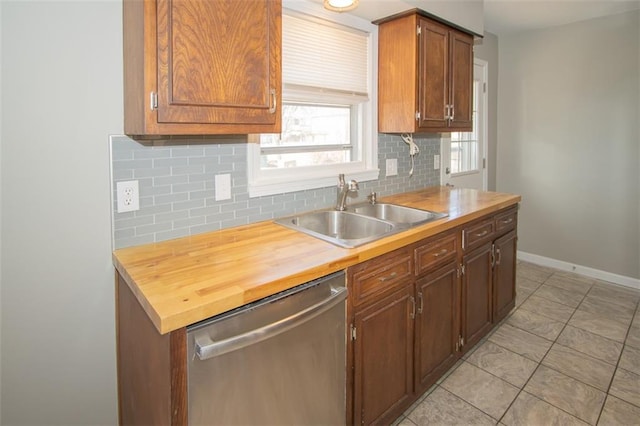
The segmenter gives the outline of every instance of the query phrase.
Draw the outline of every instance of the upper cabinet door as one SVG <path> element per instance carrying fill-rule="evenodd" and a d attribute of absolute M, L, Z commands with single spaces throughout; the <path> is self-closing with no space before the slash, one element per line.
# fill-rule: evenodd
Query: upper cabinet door
<path fill-rule="evenodd" d="M 450 31 L 450 53 L 452 74 L 451 75 L 451 114 L 449 126 L 456 129 L 472 130 L 473 101 L 473 38 L 466 34 L 461 33 L 457 31 Z"/>
<path fill-rule="evenodd" d="M 125 0 L 124 15 L 125 61 L 125 133 L 136 136 L 242 134 L 280 131 L 281 115 L 281 0 Z"/>
<path fill-rule="evenodd" d="M 449 96 L 450 91 L 449 84 L 449 28 L 426 19 L 420 19 L 419 50 L 419 94 L 418 98 L 419 106 L 419 122 L 418 127 L 425 129 L 434 128 L 447 128 Z"/>
<path fill-rule="evenodd" d="M 428 133 L 466 131 L 472 131 L 473 40 L 472 36 L 414 10 L 377 21 L 379 26 L 378 75 L 378 131 L 384 133 Z"/>

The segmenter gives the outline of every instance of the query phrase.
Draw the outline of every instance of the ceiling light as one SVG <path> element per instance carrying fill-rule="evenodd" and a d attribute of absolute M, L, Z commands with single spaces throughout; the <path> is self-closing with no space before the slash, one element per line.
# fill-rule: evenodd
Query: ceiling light
<path fill-rule="evenodd" d="M 342 12 L 349 11 L 354 9 L 358 6 L 359 0 L 323 0 L 323 5 L 325 9 L 337 12 Z"/>

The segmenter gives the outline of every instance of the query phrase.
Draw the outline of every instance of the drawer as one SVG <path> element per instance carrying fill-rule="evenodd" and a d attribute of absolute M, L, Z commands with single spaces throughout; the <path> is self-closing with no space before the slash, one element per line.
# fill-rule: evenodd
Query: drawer
<path fill-rule="evenodd" d="M 457 255 L 457 251 L 458 241 L 455 234 L 450 234 L 421 244 L 414 250 L 415 260 L 415 271 L 416 275 L 421 275 L 431 271 L 436 267 L 440 265 L 455 259 Z"/>
<path fill-rule="evenodd" d="M 490 240 L 493 238 L 495 230 L 495 218 L 492 217 L 471 225 L 463 229 L 463 236 L 462 245 L 465 250 Z"/>
<path fill-rule="evenodd" d="M 351 284 L 349 289 L 354 306 L 360 304 L 375 296 L 376 298 L 381 294 L 394 291 L 408 284 L 412 283 L 411 279 L 413 274 L 411 253 L 409 249 L 400 249 L 385 255 L 380 256 L 357 265 L 350 269 L 350 280 Z"/>
<path fill-rule="evenodd" d="M 496 232 L 500 232 L 510 230 L 515 228 L 517 224 L 517 209 L 512 209 L 506 212 L 496 215 L 495 222 L 495 226 Z"/>

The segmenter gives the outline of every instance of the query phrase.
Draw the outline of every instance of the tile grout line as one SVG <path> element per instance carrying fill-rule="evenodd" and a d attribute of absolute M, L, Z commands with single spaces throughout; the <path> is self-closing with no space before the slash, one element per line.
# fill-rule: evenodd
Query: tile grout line
<path fill-rule="evenodd" d="M 543 361 L 546 357 L 553 346 L 557 341 L 558 338 L 562 333 L 577 310 L 576 306 L 572 314 L 564 325 L 562 329 L 558 334 L 549 347 L 545 353 L 541 358 L 536 367 L 532 373 L 520 389 L 518 393 L 507 409 L 503 414 L 499 420 L 500 423 L 506 414 L 513 405 L 520 395 L 524 392 L 535 397 L 540 400 L 543 401 L 551 406 L 564 412 L 571 416 L 580 420 L 584 420 L 577 416 L 568 412 L 561 408 L 556 406 L 545 400 L 524 390 L 527 385 L 535 374 L 539 369 Z M 542 286 L 547 281 L 553 276 L 553 272 L 532 294 L 532 295 L 536 293 Z M 518 309 L 522 306 L 520 306 L 512 312 L 514 313 Z M 515 327 L 528 332 L 530 331 Z M 550 368 L 549 367 L 545 365 L 546 368 Z M 585 298 L 586 294 L 581 301 Z M 536 333 L 530 333 L 535 334 Z"/>
<path fill-rule="evenodd" d="M 618 360 L 615 366 L 614 371 L 608 385 L 607 390 L 603 392 L 602 390 L 597 388 L 594 386 L 572 377 L 549 366 L 545 365 L 546 368 L 549 368 L 574 380 L 578 381 L 578 382 L 604 393 L 605 399 L 598 413 L 598 416 L 595 424 L 597 425 L 601 417 L 607 399 L 610 394 L 609 392 L 614 379 L 616 374 L 619 367 L 619 363 L 623 353 L 626 346 L 626 341 L 629 335 L 635 316 L 638 312 L 639 308 L 639 302 L 636 302 L 636 306 L 631 321 L 627 327 L 627 333 L 626 331 L 624 342 L 622 342 L 622 348 L 618 356 Z M 557 342 L 559 337 L 569 324 L 571 319 L 579 309 L 582 304 L 595 285 L 597 281 L 590 285 L 590 287 L 587 293 L 584 294 L 580 302 L 570 317 L 567 321 L 558 335 L 545 355 L 541 360 L 538 366 L 525 385 L 525 386 L 533 376 L 545 359 L 552 347 L 556 344 L 563 346 L 565 346 Z M 575 349 L 569 348 L 595 359 L 606 363 L 605 361 L 601 360 L 590 355 Z M 615 340 L 607 338 L 609 337 L 597 335 L 606 339 L 614 341 Z M 566 411 L 552 404 L 549 404 L 565 412 Z M 585 330 L 579 327 L 576 327 L 588 332 L 595 334 L 589 330 Z M 572 414 L 568 413 L 574 417 L 579 418 L 579 417 Z M 593 315 L 602 316 L 602 315 L 593 314 Z M 522 391 L 524 391 L 524 387 L 523 385 Z M 629 403 L 633 406 L 637 405 Z M 624 401 L 628 403 L 628 401 L 624 400 Z M 544 298 L 548 301 L 549 299 Z M 620 342 L 615 341 L 619 344 Z M 542 297 L 541 295 L 537 297 Z M 596 295 L 592 297 L 597 297 Z M 607 363 L 609 365 L 613 365 L 608 363 Z"/>
<path fill-rule="evenodd" d="M 565 346 L 557 342 L 559 337 L 569 324 L 570 321 L 584 301 L 587 296 L 593 289 L 597 282 L 596 279 L 590 286 L 588 291 L 583 295 L 579 304 L 577 305 L 569 319 L 565 322 L 563 327 L 559 334 L 558 334 L 545 354 L 541 359 L 536 368 L 524 385 L 516 397 L 512 402 L 500 419 L 499 422 L 503 420 L 504 417 L 520 394 L 523 392 L 530 394 L 526 391 L 524 389 L 531 379 L 536 373 L 551 349 L 556 344 L 561 346 Z M 632 317 L 631 321 L 627 327 L 627 332 L 625 336 L 624 342 L 622 342 L 622 349 L 620 352 L 613 374 L 606 392 L 603 392 L 606 395 L 602 405 L 599 410 L 595 425 L 598 424 L 608 397 L 610 395 L 609 391 L 614 378 L 619 367 L 619 363 L 625 348 L 627 346 L 626 341 L 628 339 L 631 328 L 633 324 L 633 321 L 640 310 L 640 300 L 636 304 L 634 315 Z M 549 368 L 576 381 L 599 391 L 603 391 L 593 386 L 565 374 L 551 367 L 545 365 L 546 368 Z M 561 408 L 549 403 L 547 400 L 546 403 L 570 415 L 575 418 L 582 420 L 581 418 L 566 411 Z M 527 297 L 527 299 L 532 295 L 533 295 L 553 276 L 553 272 L 538 288 Z M 524 302 L 508 316 L 510 317 L 518 309 L 519 309 Z M 529 331 L 514 325 L 510 325 L 524 331 L 529 332 Z M 589 330 L 585 330 L 579 327 L 575 327 L 590 333 L 596 334 Z M 598 335 L 599 336 L 613 341 L 614 340 L 607 337 Z M 600 360 L 588 354 L 584 354 L 598 360 Z M 557 321 L 555 319 L 539 314 L 545 317 Z M 545 299 L 546 300 L 551 300 L 541 296 L 537 296 Z M 533 396 L 543 401 L 543 399 L 539 398 L 535 395 Z M 584 353 L 580 351 L 576 350 L 576 352 Z M 564 304 L 559 302 L 553 301 L 557 303 Z M 629 403 L 633 406 L 637 405 Z M 628 401 L 624 400 L 623 401 L 628 403 Z"/>
<path fill-rule="evenodd" d="M 614 372 L 609 383 L 606 394 L 608 399 L 613 382 L 619 368 L 625 371 L 629 371 L 619 366 L 621 360 L 625 349 L 627 346 L 626 342 L 629 336 L 635 317 L 640 311 L 640 301 L 636 302 L 636 306 L 632 318 L 631 322 L 628 327 L 625 336 L 624 342 L 622 344 L 622 348 L 618 357 L 618 360 L 615 367 Z M 616 396 L 612 394 L 612 396 L 633 406 L 640 408 L 639 406 Z M 600 412 L 598 418 L 599 422 L 603 410 L 606 403 L 606 398 L 602 408 Z"/>

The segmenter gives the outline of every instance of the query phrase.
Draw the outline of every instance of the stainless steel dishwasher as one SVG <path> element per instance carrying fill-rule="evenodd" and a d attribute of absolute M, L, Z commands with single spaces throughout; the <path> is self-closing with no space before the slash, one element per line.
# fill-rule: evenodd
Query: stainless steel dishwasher
<path fill-rule="evenodd" d="M 346 365 L 345 301 L 347 293 L 344 272 L 338 272 L 201 322 L 187 328 L 188 374 L 188 416 L 190 425 L 337 425 L 345 423 Z"/>

